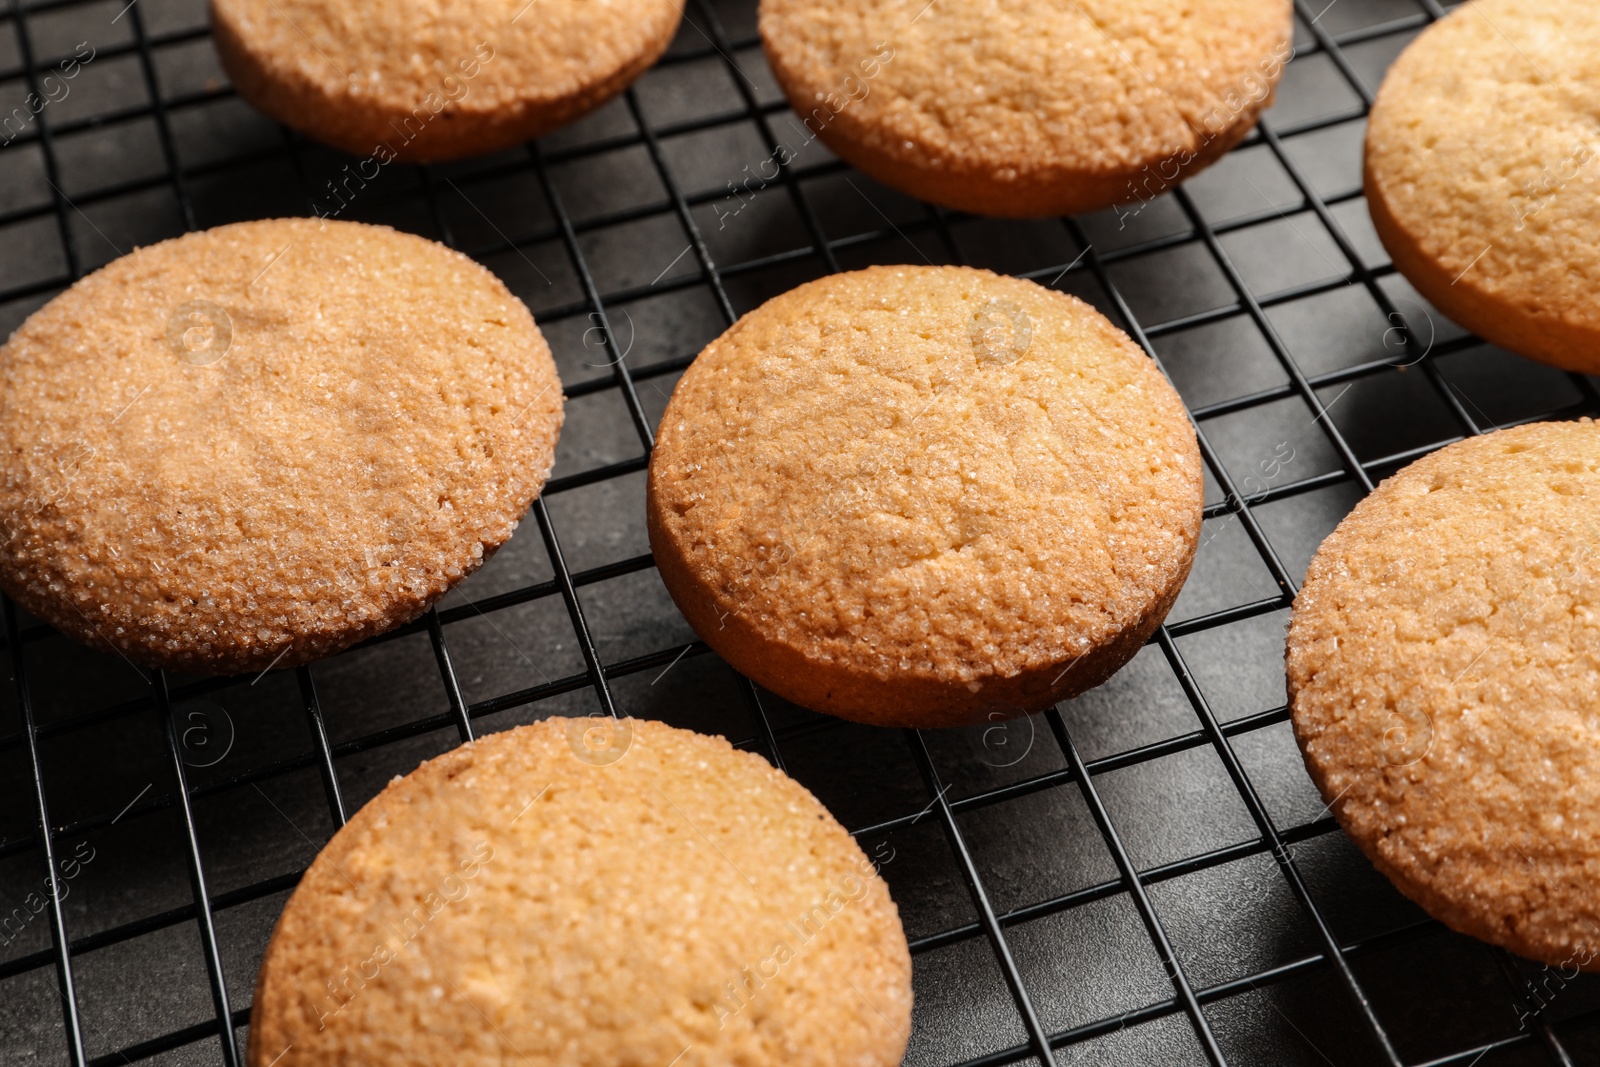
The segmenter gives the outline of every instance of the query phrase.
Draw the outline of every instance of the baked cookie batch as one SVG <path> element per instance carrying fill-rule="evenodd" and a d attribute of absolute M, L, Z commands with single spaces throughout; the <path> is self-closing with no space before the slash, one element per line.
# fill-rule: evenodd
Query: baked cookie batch
<path fill-rule="evenodd" d="M 564 405 L 551 353 L 526 307 L 483 267 L 435 243 L 373 225 L 289 218 L 224 226 L 139 250 L 86 277 L 31 316 L 0 351 L 0 589 L 63 633 L 146 666 L 225 675 L 301 665 L 414 619 L 506 542 L 549 476 Z M 660 577 L 694 629 L 731 665 L 796 704 L 870 724 L 939 728 L 1035 712 L 1105 681 L 1158 629 L 1187 577 L 1199 542 L 1204 478 L 1194 430 L 1176 392 L 1133 341 L 1085 303 L 1030 282 L 965 268 L 896 266 L 821 278 L 766 302 L 705 348 L 674 389 L 648 469 L 647 526 Z M 285 907 L 260 972 L 251 1030 L 251 1064 L 704 1063 L 893 1065 L 905 1054 L 911 1019 L 910 957 L 895 907 L 871 860 L 801 785 L 725 742 L 650 722 L 553 719 L 465 745 L 395 781 L 332 838 Z M 1292 719 L 1310 773 L 1347 833 L 1401 890 L 1451 926 L 1547 963 L 1600 968 L 1597 709 L 1600 705 L 1600 425 L 1587 421 L 1504 430 L 1448 446 L 1386 480 L 1322 545 L 1296 601 L 1286 660 Z M 1008 217 L 1080 212 L 1153 198 L 1221 156 L 1254 126 L 1292 52 L 1289 0 L 763 0 L 759 22 L 768 59 L 800 122 L 848 161 L 891 187 L 952 208 Z M 1593 248 L 1600 234 L 1594 171 L 1600 14 L 1579 1 L 1475 0 L 1428 28 L 1396 62 L 1372 112 L 1366 151 L 1367 202 L 1396 266 L 1434 304 L 1490 341 L 1567 369 L 1600 371 Z M 621 91 L 662 53 L 678 27 L 682 0 L 214 0 L 214 38 L 239 93 L 266 113 L 344 151 L 383 159 L 441 160 L 508 149 L 585 114 Z"/>

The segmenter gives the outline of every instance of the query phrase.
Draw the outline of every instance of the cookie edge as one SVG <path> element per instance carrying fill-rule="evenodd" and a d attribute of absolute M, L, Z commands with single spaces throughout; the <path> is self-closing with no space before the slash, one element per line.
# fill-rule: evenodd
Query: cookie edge
<path fill-rule="evenodd" d="M 665 31 L 630 61 L 607 76 L 551 101 L 536 103 L 521 100 L 486 111 L 442 109 L 414 137 L 395 148 L 396 130 L 423 105 L 420 101 L 411 109 L 386 106 L 376 101 L 353 102 L 346 96 L 329 94 L 324 87 L 292 70 L 286 75 L 248 45 L 248 36 L 227 17 L 216 0 L 209 0 L 212 39 L 224 72 L 242 99 L 268 117 L 352 156 L 380 158 L 379 147 L 387 148 L 385 162 L 436 163 L 493 154 L 536 139 L 579 120 L 613 99 L 658 62 L 675 37 L 682 21 L 685 0 L 671 0 L 678 15 L 666 23 Z"/>

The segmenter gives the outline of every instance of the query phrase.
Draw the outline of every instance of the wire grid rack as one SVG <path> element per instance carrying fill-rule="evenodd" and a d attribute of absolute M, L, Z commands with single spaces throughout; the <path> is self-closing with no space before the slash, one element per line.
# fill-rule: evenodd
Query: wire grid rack
<path fill-rule="evenodd" d="M 13 683 L 0 704 L 0 1060 L 9 1063 L 241 1063 L 254 975 L 272 922 L 318 846 L 390 777 L 476 734 L 555 713 L 645 715 L 729 736 L 814 789 L 882 863 L 911 937 L 918 1005 L 907 1063 L 1566 1064 L 1600 1062 L 1600 1001 L 1595 988 L 1452 934 L 1400 899 L 1342 837 L 1300 768 L 1282 699 L 1281 639 L 1297 580 L 1320 539 L 1378 478 L 1448 442 L 1504 424 L 1600 412 L 1594 382 L 1519 361 L 1453 329 L 1396 277 L 1371 232 L 1359 190 L 1359 138 L 1386 62 L 1443 9 L 1433 0 L 1297 0 L 1297 54 L 1260 129 L 1213 170 L 1150 203 L 1083 219 L 1017 224 L 973 219 L 897 197 L 810 145 L 771 179 L 746 180 L 797 127 L 762 62 L 749 0 L 690 0 L 683 30 L 662 65 L 595 117 L 527 149 L 452 167 L 396 167 L 352 183 L 351 162 L 249 112 L 215 70 L 201 5 L 180 0 L 8 0 L 0 54 L 1 113 L 28 91 L 51 100 L 0 152 L 0 309 L 7 329 L 73 280 L 133 245 L 240 218 L 321 212 L 394 224 L 456 245 L 496 269 L 530 304 L 556 350 L 570 404 L 556 471 L 522 535 L 440 606 L 403 630 L 314 666 L 252 679 L 177 678 L 84 651 L 5 603 L 5 650 Z M 642 474 L 670 384 L 704 343 L 758 301 L 808 278 L 874 261 L 989 265 L 1079 294 L 1105 310 L 1165 366 L 1195 417 L 1209 476 L 1204 541 L 1191 586 L 1148 648 L 1102 689 L 1021 722 L 934 733 L 876 731 L 803 712 L 735 675 L 690 634 L 655 578 L 642 529 Z M 63 59 L 94 47 L 58 100 Z"/>

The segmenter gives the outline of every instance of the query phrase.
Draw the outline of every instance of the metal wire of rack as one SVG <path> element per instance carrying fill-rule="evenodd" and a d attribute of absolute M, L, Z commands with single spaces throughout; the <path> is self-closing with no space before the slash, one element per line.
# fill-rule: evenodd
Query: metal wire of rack
<path fill-rule="evenodd" d="M 1494 356 L 1476 380 L 1522 404 L 1491 417 L 1467 394 L 1457 364 L 1483 351 L 1410 299 L 1362 227 L 1360 184 L 1330 187 L 1321 135 L 1361 129 L 1383 60 L 1445 9 L 1424 0 L 1296 0 L 1297 52 L 1282 93 L 1315 64 L 1309 93 L 1335 102 L 1301 119 L 1274 108 L 1238 150 L 1276 174 L 1277 191 L 1228 216 L 1198 180 L 1142 210 L 1129 234 L 1120 215 L 1004 228 L 892 196 L 832 159 L 797 159 L 751 193 L 768 247 L 752 253 L 724 239 L 722 222 L 739 169 L 698 161 L 715 138 L 732 136 L 734 163 L 774 154 L 788 110 L 763 72 L 748 1 L 690 0 L 684 32 L 659 69 L 579 130 L 468 166 L 400 168 L 361 200 L 359 215 L 419 230 L 495 265 L 528 298 L 563 361 L 570 412 L 563 455 L 518 544 L 526 556 L 483 595 L 450 599 L 410 626 L 337 658 L 268 679 L 179 679 L 88 654 L 4 603 L 5 651 L 14 682 L 0 752 L 0 921 L 23 899 L 31 916 L 2 939 L 0 1038 L 6 1062 L 241 1062 L 251 980 L 267 927 L 313 851 L 384 778 L 478 732 L 554 712 L 630 713 L 642 705 L 755 750 L 820 792 L 864 844 L 894 842 L 885 872 L 906 916 L 917 972 L 917 1024 L 907 1062 L 978 1065 L 1116 1062 L 1479 1064 L 1597 1062 L 1600 1001 L 1582 980 L 1558 984 L 1405 908 L 1351 852 L 1325 808 L 1285 819 L 1283 773 L 1304 775 L 1283 745 L 1287 707 L 1239 704 L 1222 683 L 1263 620 L 1280 620 L 1319 534 L 1382 475 L 1453 440 L 1519 421 L 1600 413 L 1594 382 Z M 768 291 L 868 261 L 920 256 L 950 262 L 1015 255 L 1047 231 L 1057 243 L 1015 273 L 1080 293 L 1106 310 L 1173 376 L 1191 406 L 1210 480 L 1201 566 L 1231 543 L 1266 584 L 1255 597 L 1184 601 L 1120 683 L 1005 730 L 1024 753 L 997 761 L 953 753 L 950 735 L 869 731 L 786 707 L 688 640 L 664 596 L 636 593 L 653 568 L 647 551 L 624 555 L 586 519 L 637 507 L 663 389 L 702 345 Z M 149 240 L 239 216 L 312 211 L 341 159 L 240 110 L 200 130 L 222 149 L 194 160 L 191 117 L 234 100 L 221 82 L 174 87 L 173 59 L 208 48 L 203 9 L 188 3 L 8 0 L 13 52 L 0 51 L 0 82 L 36 94 L 70 49 L 38 44 L 121 27 L 85 69 L 126 65 L 118 100 L 75 113 L 51 100 L 0 153 L 38 169 L 0 200 L 0 305 L 12 322 L 112 254 L 125 239 Z M 1308 372 L 1302 342 L 1279 312 L 1354 292 L 1376 307 L 1380 347 L 1363 358 Z M 1280 482 L 1237 443 L 1236 416 L 1268 424 L 1289 410 L 1324 469 Z M 1228 792 L 1233 821 L 1216 833 L 1180 818 L 1149 777 L 1203 757 L 1197 788 Z M 1334 270 L 1272 289 L 1249 257 L 1257 234 L 1271 246 L 1299 236 Z M 652 280 L 610 267 L 643 228 L 662 227 L 684 251 Z M 197 759 L 178 710 L 232 703 L 222 759 Z M 1200 261 L 1217 284 L 1204 306 L 1167 313 L 1155 286 Z M 1405 399 L 1342 424 L 1336 406 L 1349 390 L 1403 381 Z M 482 685 L 485 646 L 542 676 L 521 686 Z M 99 160 L 76 141 L 136 127 L 150 148 Z M 1188 720 L 1139 739 L 1116 731 L 1165 699 Z M 1396 412 L 1426 439 L 1383 451 L 1372 413 Z M 1290 932 L 1267 963 L 1228 916 Z M 1251 345 L 1264 357 L 1256 375 L 1219 374 L 1225 348 Z M 653 359 L 634 357 L 637 313 L 666 335 Z M 360 683 L 392 669 L 415 694 L 362 696 Z M 259 795 L 302 840 L 266 841 L 270 809 L 239 809 Z M 1310 532 L 1283 519 L 1283 505 L 1324 500 Z M 1066 878 L 1047 856 L 1059 849 L 1090 857 Z M 674 668 L 685 681 L 672 701 L 649 703 Z M 236 145 L 229 132 L 244 120 L 270 136 Z M 1224 878 L 1197 919 L 1195 884 Z M 589 511 L 562 501 L 622 486 Z M 521 650 L 544 640 L 553 677 Z M 1424 392 L 1440 414 L 1412 416 Z M 604 418 L 617 434 L 586 436 Z"/>

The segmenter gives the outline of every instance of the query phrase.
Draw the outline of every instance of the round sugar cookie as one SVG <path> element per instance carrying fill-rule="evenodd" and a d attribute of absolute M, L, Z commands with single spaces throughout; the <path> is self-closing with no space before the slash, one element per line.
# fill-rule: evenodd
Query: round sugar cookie
<path fill-rule="evenodd" d="M 808 791 L 761 759 L 721 740 L 643 720 L 553 719 L 470 742 L 393 781 L 340 830 L 312 863 L 278 921 L 258 976 L 250 1030 L 249 1067 L 486 1067 L 585 1064 L 780 1067 L 896 1067 L 908 1043 L 912 1000 L 910 955 L 896 908 L 873 863 Z"/>
<path fill-rule="evenodd" d="M 667 406 L 648 473 L 648 529 L 661 579 L 694 629 L 734 667 L 794 703 L 867 723 L 944 727 L 1031 712 L 1100 683 L 1133 656 L 1166 615 L 1189 571 L 1200 531 L 1203 487 L 1196 437 L 1175 391 L 1139 348 L 1100 314 L 1073 297 L 980 269 L 877 267 L 816 280 L 765 303 L 707 347 L 684 374 Z"/>
<path fill-rule="evenodd" d="M 679 25 L 683 0 L 439 0 L 426 4 L 408 0 L 211 0 L 213 37 L 224 69 L 243 98 L 269 116 L 339 149 L 375 161 L 365 181 L 391 160 L 434 161 L 484 154 L 515 146 L 577 119 L 621 92 L 664 53 Z"/>
<path fill-rule="evenodd" d="M 485 268 L 442 245 L 384 227 L 294 218 L 223 226 L 136 250 L 87 276 L 29 317 L 0 351 L 0 586 L 30 612 L 92 647 L 119 652 L 137 663 L 195 673 L 236 673 L 305 663 L 415 618 L 508 539 L 547 478 L 562 417 L 562 393 L 549 349 L 525 306 Z"/>
<path fill-rule="evenodd" d="M 1556 966 L 1600 971 L 1600 773 L 1600 423 L 1533 424 L 1460 442 L 1407 466 L 1359 504 L 1319 549 L 1294 608 L 1286 658 L 1293 723 L 1309 772 L 1346 832 L 1402 892 L 1452 928 Z"/>
<path fill-rule="evenodd" d="M 766 55 L 799 120 L 783 146 L 795 154 L 814 138 L 877 180 L 918 198 L 984 215 L 1020 217 L 1073 214 L 1151 200 L 1216 160 L 1249 133 L 1292 55 L 1290 0 L 1011 0 L 761 0 L 759 21 Z"/>
<path fill-rule="evenodd" d="M 1572 371 L 1600 372 L 1600 223 L 1600 8 L 1583 0 L 1473 0 L 1428 28 L 1395 61 L 1381 87 L 1368 124 L 1364 183 L 1373 222 L 1396 267 L 1426 299 L 1452 319 L 1498 346 Z"/>

